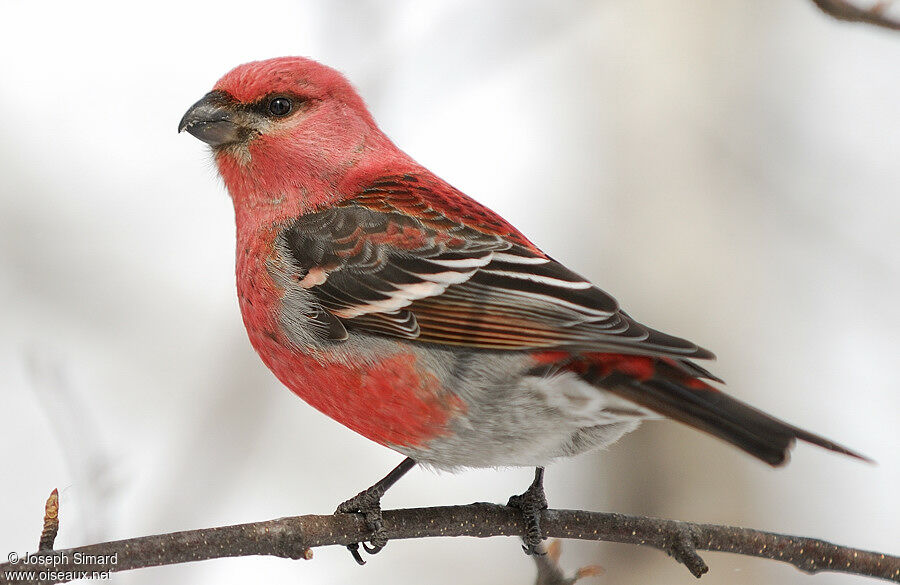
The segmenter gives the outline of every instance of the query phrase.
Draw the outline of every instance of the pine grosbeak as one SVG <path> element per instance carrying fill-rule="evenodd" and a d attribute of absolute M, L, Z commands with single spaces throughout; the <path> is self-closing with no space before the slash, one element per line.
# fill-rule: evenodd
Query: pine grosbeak
<path fill-rule="evenodd" d="M 547 507 L 542 487 L 543 467 L 549 461 L 611 444 L 646 418 L 665 416 L 715 436 L 772 465 L 782 464 L 796 438 L 846 455 L 860 456 L 826 439 L 776 419 L 725 394 L 708 383 L 721 381 L 691 360 L 712 358 L 714 354 L 688 341 L 645 327 L 623 311 L 614 298 L 545 254 L 504 219 L 446 183 L 397 148 L 377 126 L 360 96 L 340 73 L 306 58 L 288 57 L 244 64 L 228 73 L 186 113 L 179 126 L 212 147 L 216 163 L 233 200 L 237 231 L 236 277 L 240 307 L 250 341 L 264 362 L 287 387 L 315 408 L 366 437 L 408 456 L 389 476 L 340 506 L 338 512 L 362 512 L 373 532 L 367 550 L 376 553 L 386 542 L 380 516 L 380 495 L 416 463 L 449 470 L 467 467 L 536 466 L 535 480 L 526 492 L 509 500 L 526 516 L 526 553 L 540 550 L 540 511 Z M 350 548 L 359 562 L 358 546 Z"/>

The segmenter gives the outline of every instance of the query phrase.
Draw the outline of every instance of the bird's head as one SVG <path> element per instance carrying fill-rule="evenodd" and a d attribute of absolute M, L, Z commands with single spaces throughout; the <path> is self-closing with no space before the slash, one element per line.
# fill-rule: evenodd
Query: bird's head
<path fill-rule="evenodd" d="M 292 197 L 295 191 L 314 191 L 317 184 L 334 185 L 341 180 L 338 174 L 354 166 L 373 151 L 383 150 L 391 144 L 378 129 L 360 96 L 339 72 L 309 59 L 298 57 L 283 57 L 239 65 L 220 79 L 211 91 L 186 112 L 179 125 L 179 131 L 186 131 L 212 147 L 220 171 L 234 198 L 249 184 L 274 196 Z"/>

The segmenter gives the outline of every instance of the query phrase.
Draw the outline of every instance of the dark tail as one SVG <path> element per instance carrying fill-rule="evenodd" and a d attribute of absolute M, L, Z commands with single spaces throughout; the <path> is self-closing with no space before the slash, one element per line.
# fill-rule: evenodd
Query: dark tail
<path fill-rule="evenodd" d="M 719 391 L 697 377 L 692 363 L 658 358 L 596 354 L 591 359 L 592 364 L 583 375 L 595 384 L 655 412 L 703 431 L 726 441 L 773 466 L 781 465 L 787 461 L 789 451 L 797 439 L 865 461 L 871 460 L 834 442 L 779 420 Z M 634 368 L 633 360 L 649 360 L 642 368 Z"/>

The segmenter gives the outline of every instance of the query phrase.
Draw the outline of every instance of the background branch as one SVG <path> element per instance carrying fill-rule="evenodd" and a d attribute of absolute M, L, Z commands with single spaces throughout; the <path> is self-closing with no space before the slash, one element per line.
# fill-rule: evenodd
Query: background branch
<path fill-rule="evenodd" d="M 149 536 L 44 553 L 43 562 L 28 564 L 22 561 L 0 565 L 0 582 L 60 583 L 78 576 L 65 574 L 42 580 L 36 575 L 25 579 L 9 576 L 10 571 L 24 572 L 52 568 L 57 571 L 119 571 L 226 557 L 268 555 L 294 559 L 312 559 L 311 549 L 318 546 L 345 545 L 366 539 L 368 532 L 361 517 L 353 513 L 291 517 L 261 522 Z M 569 510 L 546 510 L 542 520 L 543 532 L 549 537 L 616 542 L 652 546 L 665 552 L 683 564 L 698 578 L 709 569 L 696 551 L 701 550 L 728 552 L 786 562 L 806 572 L 834 571 L 874 577 L 900 582 L 900 558 L 836 545 L 824 541 L 733 527 L 612 514 Z M 478 503 L 470 505 L 384 511 L 384 523 L 389 539 L 405 539 L 444 536 L 515 536 L 524 533 L 519 511 L 493 504 Z M 76 553 L 96 556 L 97 562 L 73 564 Z"/>
<path fill-rule="evenodd" d="M 827 14 L 839 20 L 850 22 L 859 22 L 896 30 L 900 30 L 900 21 L 887 16 L 887 10 L 891 2 L 877 2 L 869 8 L 863 8 L 846 0 L 812 0 L 818 8 Z"/>

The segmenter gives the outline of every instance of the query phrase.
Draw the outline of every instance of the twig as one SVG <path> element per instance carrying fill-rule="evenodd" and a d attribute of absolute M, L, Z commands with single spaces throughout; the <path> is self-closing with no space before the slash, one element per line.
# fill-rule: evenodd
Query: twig
<path fill-rule="evenodd" d="M 900 20 L 891 18 L 886 14 L 889 2 L 876 2 L 871 8 L 863 8 L 854 4 L 847 0 L 812 0 L 819 9 L 836 19 L 848 22 L 857 22 L 869 24 L 895 30 L 900 30 Z"/>
<path fill-rule="evenodd" d="M 838 546 L 821 540 L 782 535 L 741 528 L 603 513 L 567 510 L 548 510 L 543 513 L 541 525 L 547 537 L 617 542 L 653 546 L 686 563 L 694 576 L 700 576 L 707 567 L 696 554 L 697 550 L 721 551 L 766 558 L 789 563 L 806 572 L 835 571 L 874 577 L 900 582 L 900 557 Z M 350 544 L 366 539 L 367 530 L 361 516 L 353 514 L 299 516 L 261 522 L 143 537 L 57 551 L 37 564 L 0 564 L 0 582 L 60 583 L 75 578 L 64 575 L 40 581 L 36 577 L 22 581 L 6 575 L 8 571 L 38 571 L 55 563 L 69 570 L 106 572 L 182 563 L 216 558 L 256 555 L 269 555 L 293 559 L 310 558 L 310 549 L 319 546 Z M 406 539 L 445 536 L 466 536 L 481 537 L 521 535 L 525 529 L 520 513 L 505 506 L 477 503 L 461 506 L 392 510 L 384 512 L 384 525 L 389 539 Z M 71 563 L 77 553 L 93 562 Z"/>
<path fill-rule="evenodd" d="M 59 528 L 59 507 L 58 490 L 54 488 L 47 500 L 45 506 L 45 510 L 43 528 L 39 541 L 38 550 L 44 551 L 53 549 L 54 544 Z"/>

